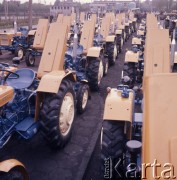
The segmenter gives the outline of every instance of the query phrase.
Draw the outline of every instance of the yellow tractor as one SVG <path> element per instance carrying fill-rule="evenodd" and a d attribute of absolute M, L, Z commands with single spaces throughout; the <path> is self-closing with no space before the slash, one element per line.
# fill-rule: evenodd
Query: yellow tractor
<path fill-rule="evenodd" d="M 47 35 L 49 27 L 49 23 L 48 19 L 39 19 L 38 26 L 37 24 L 37 29 L 35 33 L 34 41 L 30 48 L 29 47 L 26 51 L 25 57 L 25 61 L 27 66 L 34 66 L 35 64 L 36 57 L 37 57 L 41 56 L 43 51 Z"/>
<path fill-rule="evenodd" d="M 15 159 L 10 159 L 0 162 L 0 179 L 5 180 L 12 180 L 16 179 L 21 180 L 29 180 L 29 177 L 23 164 L 17 160 Z"/>
<path fill-rule="evenodd" d="M 0 102 L 1 115 L 0 124 L 0 148 L 4 147 L 10 138 L 15 133 L 25 139 L 29 139 L 33 137 L 40 127 L 43 134 L 49 145 L 54 148 L 62 148 L 68 141 L 70 137 L 76 109 L 82 113 L 86 109 L 89 95 L 89 90 L 84 88 L 81 83 L 77 81 L 75 72 L 68 69 L 64 69 L 64 62 L 65 53 L 67 48 L 66 44 L 69 30 L 67 24 L 53 23 L 50 26 L 37 74 L 33 70 L 25 68 L 14 71 L 16 72 L 9 71 L 1 64 L 1 71 L 8 72 L 8 75 L 3 77 L 0 88 L 0 97 L 2 98 Z"/>

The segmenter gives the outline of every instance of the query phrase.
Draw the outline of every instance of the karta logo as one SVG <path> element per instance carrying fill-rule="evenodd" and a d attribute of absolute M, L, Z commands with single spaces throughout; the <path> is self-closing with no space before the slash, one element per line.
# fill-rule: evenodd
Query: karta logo
<path fill-rule="evenodd" d="M 165 163 L 163 166 L 155 159 L 153 163 L 143 163 L 140 168 L 137 164 L 133 163 L 128 164 L 126 168 L 125 167 L 126 171 L 125 172 L 121 172 L 123 171 L 122 168 L 124 160 L 123 160 L 120 158 L 117 162 L 115 166 L 113 166 L 112 159 L 110 158 L 106 158 L 104 162 L 104 168 L 105 166 L 104 173 L 104 178 L 107 179 L 111 179 L 113 174 L 112 172 L 115 171 L 117 174 L 117 178 L 120 179 L 138 179 L 153 179 L 176 179 L 174 168 L 174 166 L 170 163 Z M 150 174 L 151 175 L 147 174 L 147 169 Z M 158 170 L 160 169 L 157 169 L 161 167 L 161 171 Z M 150 175 L 151 177 L 151 178 L 149 177 Z M 141 171 L 141 176 L 140 174 Z"/>

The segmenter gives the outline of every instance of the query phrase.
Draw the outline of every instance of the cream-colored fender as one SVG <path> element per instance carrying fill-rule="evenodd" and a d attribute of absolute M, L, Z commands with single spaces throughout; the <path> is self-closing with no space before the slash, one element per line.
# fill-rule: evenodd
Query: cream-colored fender
<path fill-rule="evenodd" d="M 135 18 L 134 17 L 133 22 L 136 22 L 137 20 L 137 18 Z"/>
<path fill-rule="evenodd" d="M 28 180 L 29 178 L 25 168 L 23 164 L 17 160 L 15 159 L 8 159 L 10 160 L 6 160 L 2 162 L 0 162 L 0 171 L 4 172 L 8 172 L 13 169 L 15 168 L 16 169 L 21 172 L 24 176 L 25 180 Z"/>
<path fill-rule="evenodd" d="M 87 57 L 99 57 L 102 49 L 101 47 L 92 47 L 88 49 Z"/>
<path fill-rule="evenodd" d="M 76 75 L 71 71 L 66 71 L 62 70 L 64 71 L 53 71 L 49 73 L 44 75 L 41 80 L 37 89 L 36 105 L 35 120 L 38 120 L 39 115 L 40 111 L 40 103 L 42 102 L 43 94 L 46 93 L 58 93 L 59 88 L 62 81 L 67 78 L 74 82 L 75 80 L 76 82 Z"/>
<path fill-rule="evenodd" d="M 71 71 L 68 71 L 67 74 L 64 70 L 62 71 L 53 71 L 49 73 L 44 75 L 41 80 L 37 89 L 37 92 L 42 92 L 53 93 L 57 93 L 59 89 L 61 83 L 64 78 L 68 77 L 73 81 L 75 81 L 75 77 Z"/>
<path fill-rule="evenodd" d="M 115 34 L 117 35 L 121 35 L 122 33 L 122 29 L 117 29 L 119 30 L 116 30 Z"/>
<path fill-rule="evenodd" d="M 127 51 L 125 55 L 125 62 L 131 62 L 138 63 L 139 57 L 139 52 L 135 53 L 132 51 Z"/>
<path fill-rule="evenodd" d="M 127 98 L 122 98 L 121 94 L 122 92 L 122 91 L 115 88 L 112 88 L 108 94 L 106 98 L 105 104 L 104 111 L 103 119 L 106 120 L 124 121 L 128 122 L 132 122 L 133 116 L 133 109 L 134 99 L 134 95 L 133 91 L 131 92 L 129 92 L 129 97 Z"/>
<path fill-rule="evenodd" d="M 141 45 L 142 42 L 140 38 L 135 37 L 133 38 L 132 39 L 132 45 Z"/>
<path fill-rule="evenodd" d="M 110 35 L 106 37 L 106 42 L 114 42 L 115 41 L 115 37 L 117 36 L 114 35 Z"/>
<path fill-rule="evenodd" d="M 177 52 L 175 52 L 175 57 L 174 62 L 176 65 L 177 61 Z"/>

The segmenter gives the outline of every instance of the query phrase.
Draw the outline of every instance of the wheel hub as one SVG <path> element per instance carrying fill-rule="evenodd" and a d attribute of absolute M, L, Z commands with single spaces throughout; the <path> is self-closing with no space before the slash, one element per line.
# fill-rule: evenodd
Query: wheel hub
<path fill-rule="evenodd" d="M 19 49 L 18 53 L 18 57 L 22 59 L 23 57 L 23 50 L 21 49 Z"/>
<path fill-rule="evenodd" d="M 69 91 L 65 96 L 63 100 L 60 112 L 59 121 L 59 127 L 63 136 L 66 136 L 69 132 L 74 119 L 74 100 L 73 96 Z"/>
<path fill-rule="evenodd" d="M 117 49 L 116 45 L 114 45 L 113 58 L 114 63 L 116 61 L 117 53 Z"/>
<path fill-rule="evenodd" d="M 29 60 L 30 64 L 34 64 L 34 57 L 31 55 L 29 55 Z"/>
<path fill-rule="evenodd" d="M 83 93 L 82 105 L 83 110 L 85 107 L 86 107 L 88 99 L 88 90 L 85 90 L 84 95 Z"/>
<path fill-rule="evenodd" d="M 103 76 L 103 63 L 101 59 L 100 61 L 98 75 L 98 85 L 99 85 Z"/>
<path fill-rule="evenodd" d="M 108 62 L 107 60 L 105 67 L 105 74 L 107 74 L 108 70 Z"/>

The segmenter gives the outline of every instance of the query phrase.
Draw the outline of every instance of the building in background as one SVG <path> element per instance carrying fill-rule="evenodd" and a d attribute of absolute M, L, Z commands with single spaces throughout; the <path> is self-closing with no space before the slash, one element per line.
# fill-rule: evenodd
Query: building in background
<path fill-rule="evenodd" d="M 109 12 L 111 11 L 116 12 L 126 10 L 132 9 L 136 8 L 136 4 L 135 0 L 99 0 L 101 1 L 97 0 L 94 0 L 93 3 L 90 4 L 90 11 L 93 13 L 97 13 L 99 11 L 101 13 Z"/>
<path fill-rule="evenodd" d="M 76 9 L 80 7 L 80 3 L 78 2 L 73 2 L 73 0 L 68 0 L 64 1 L 56 0 L 56 2 L 54 4 L 50 9 L 50 15 L 53 15 L 55 17 L 59 14 L 70 15 L 72 12 L 76 12 Z"/>

